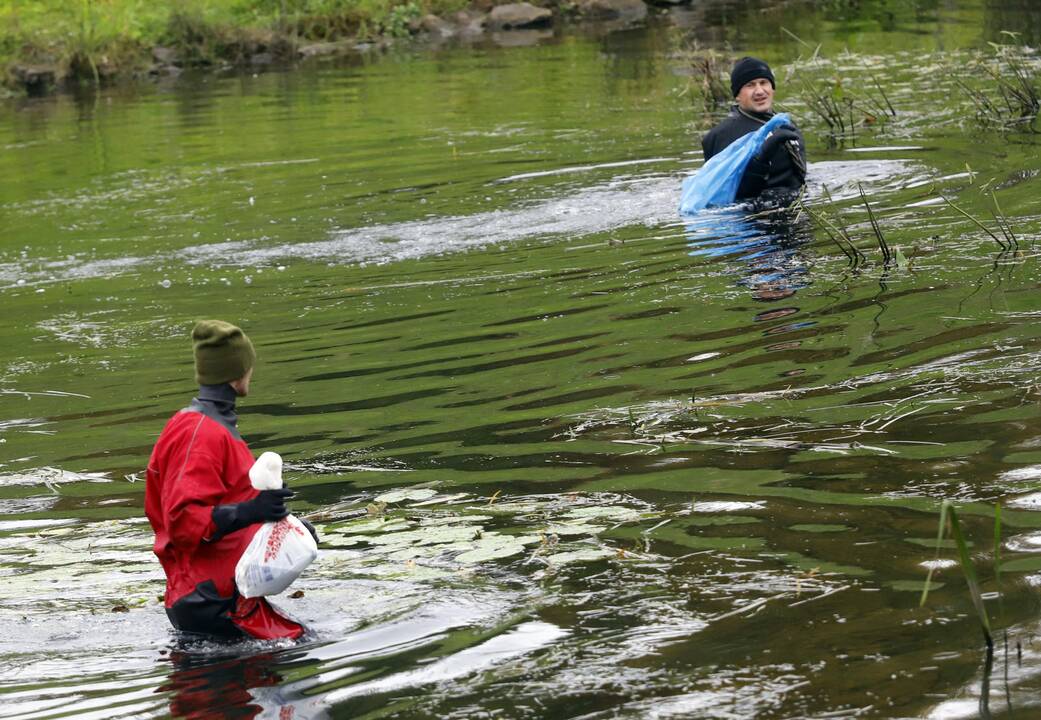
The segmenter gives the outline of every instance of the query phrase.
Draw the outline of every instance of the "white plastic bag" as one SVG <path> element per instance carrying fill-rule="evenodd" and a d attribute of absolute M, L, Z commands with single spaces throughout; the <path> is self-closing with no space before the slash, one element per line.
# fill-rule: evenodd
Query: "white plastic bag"
<path fill-rule="evenodd" d="M 236 565 L 235 578 L 239 593 L 246 598 L 275 595 L 284 591 L 318 555 L 317 546 L 312 536 L 302 522 L 290 514 L 280 521 L 264 523 L 256 533 Z M 277 453 L 264 452 L 249 471 L 252 487 L 262 490 L 282 488 L 282 459 Z"/>
<path fill-rule="evenodd" d="M 258 490 L 280 489 L 283 485 L 282 472 L 283 461 L 279 454 L 272 452 L 264 452 L 255 462 L 248 472 L 253 487 Z"/>

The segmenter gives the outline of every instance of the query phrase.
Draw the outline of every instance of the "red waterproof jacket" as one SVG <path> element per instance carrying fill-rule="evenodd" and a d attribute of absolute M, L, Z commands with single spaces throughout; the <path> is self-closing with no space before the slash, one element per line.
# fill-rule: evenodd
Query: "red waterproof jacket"
<path fill-rule="evenodd" d="M 260 525 L 254 525 L 211 542 L 205 541 L 217 532 L 211 518 L 213 507 L 250 500 L 259 493 L 250 484 L 248 472 L 255 459 L 244 441 L 233 437 L 221 424 L 199 412 L 181 411 L 172 417 L 163 430 L 155 446 L 148 466 L 145 505 L 146 514 L 156 534 L 154 550 L 167 576 L 166 607 L 171 607 L 178 599 L 195 590 L 199 583 L 212 579 L 220 596 L 230 596 L 234 588 L 234 575 L 236 563 Z"/>
<path fill-rule="evenodd" d="M 237 595 L 234 579 L 236 563 L 261 525 L 253 525 L 210 541 L 217 529 L 211 518 L 214 506 L 239 503 L 253 498 L 259 493 L 251 485 L 248 472 L 254 461 L 251 451 L 231 424 L 230 428 L 205 412 L 207 405 L 196 399 L 190 408 L 174 415 L 164 428 L 152 452 L 147 471 L 145 511 L 155 533 L 154 549 L 167 577 L 165 605 L 172 621 L 181 629 L 222 634 L 217 628 L 181 627 L 171 614 L 178 602 L 208 605 L 224 625 L 230 620 L 240 631 L 257 638 L 298 637 L 304 633 L 302 627 L 278 614 L 263 598 L 245 599 Z"/>

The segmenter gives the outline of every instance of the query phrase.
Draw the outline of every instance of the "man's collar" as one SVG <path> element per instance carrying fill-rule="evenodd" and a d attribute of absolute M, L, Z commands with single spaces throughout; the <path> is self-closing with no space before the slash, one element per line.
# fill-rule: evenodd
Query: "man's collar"
<path fill-rule="evenodd" d="M 765 123 L 776 114 L 772 110 L 765 113 L 761 113 L 743 109 L 739 105 L 735 104 L 732 109 L 732 111 L 745 116 L 758 122 Z"/>
<path fill-rule="evenodd" d="M 198 394 L 197 396 L 199 400 L 226 403 L 232 405 L 236 404 L 237 394 L 230 384 L 226 383 L 216 385 L 200 385 Z"/>

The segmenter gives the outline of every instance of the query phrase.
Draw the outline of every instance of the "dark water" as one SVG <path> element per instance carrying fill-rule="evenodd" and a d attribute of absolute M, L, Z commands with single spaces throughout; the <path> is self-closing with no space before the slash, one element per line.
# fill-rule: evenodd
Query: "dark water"
<path fill-rule="evenodd" d="M 0 715 L 7 717 L 288 717 L 775 718 L 1032 716 L 1040 713 L 1041 457 L 1038 303 L 1038 136 L 984 125 L 957 79 L 984 77 L 974 64 L 1007 29 L 1037 32 L 1028 3 L 699 4 L 667 12 L 645 28 L 564 33 L 529 47 L 416 48 L 288 73 L 187 79 L 173 85 L 8 105 L 0 109 L 0 283 L 4 312 L 0 361 Z M 324 524 L 322 557 L 278 604 L 311 626 L 309 641 L 296 645 L 186 646 L 170 633 L 158 599 L 164 585 L 143 517 L 142 470 L 159 428 L 192 395 L 189 327 L 204 315 L 239 321 L 255 341 L 261 358 L 240 425 L 255 454 L 271 448 L 285 457 L 298 511 Z M 806 213 L 676 215 L 680 179 L 700 165 L 699 134 L 711 120 L 689 90 L 692 43 L 763 54 L 778 68 L 779 98 L 808 134 L 812 162 L 808 204 L 844 224 L 869 261 L 857 269 Z M 806 105 L 802 80 L 884 88 L 897 116 L 865 125 L 836 145 Z M 933 562 L 940 502 L 954 500 L 969 538 L 998 645 L 988 673 L 979 625 L 950 540 Z M 999 235 L 992 193 L 1019 243 L 1012 253 L 942 200 L 947 197 Z M 859 181 L 898 260 L 884 267 L 859 194 Z M 937 567 L 926 607 L 918 605 L 930 562 Z M 1001 506 L 1000 580 L 992 518 Z"/>

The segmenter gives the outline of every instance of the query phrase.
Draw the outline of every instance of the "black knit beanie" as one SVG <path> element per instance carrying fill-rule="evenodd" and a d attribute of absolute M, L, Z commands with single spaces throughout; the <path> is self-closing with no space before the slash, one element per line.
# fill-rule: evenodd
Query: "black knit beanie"
<path fill-rule="evenodd" d="M 253 367 L 256 359 L 255 351 L 251 342 L 241 329 L 229 323 L 218 320 L 201 320 L 195 326 L 192 332 L 193 348 L 196 372 L 196 381 L 201 385 L 216 385 L 240 379 Z"/>
<path fill-rule="evenodd" d="M 730 77 L 732 96 L 736 97 L 743 86 L 750 81 L 760 78 L 765 78 L 769 80 L 772 87 L 776 87 L 774 75 L 766 62 L 757 58 L 746 56 L 737 61 L 733 67 Z"/>

